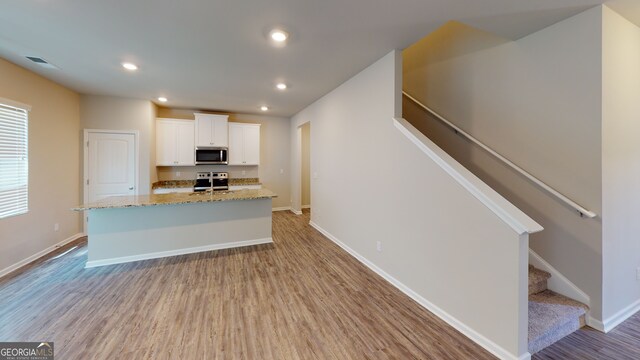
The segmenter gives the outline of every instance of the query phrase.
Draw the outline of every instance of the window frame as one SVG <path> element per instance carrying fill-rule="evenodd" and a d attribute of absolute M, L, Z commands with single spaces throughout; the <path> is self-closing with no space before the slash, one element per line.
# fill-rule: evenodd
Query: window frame
<path fill-rule="evenodd" d="M 24 203 L 19 204 L 24 204 L 24 208 L 2 215 L 0 215 L 0 220 L 29 213 L 29 140 L 29 118 L 31 110 L 31 106 L 18 102 L 0 97 L 0 105 L 2 109 L 13 109 L 25 112 L 24 137 L 24 142 L 23 146 L 25 151 L 24 155 L 26 163 L 25 170 L 26 168 L 26 173 L 24 174 L 25 184 L 19 186 L 25 186 L 25 193 L 19 193 L 25 196 Z"/>

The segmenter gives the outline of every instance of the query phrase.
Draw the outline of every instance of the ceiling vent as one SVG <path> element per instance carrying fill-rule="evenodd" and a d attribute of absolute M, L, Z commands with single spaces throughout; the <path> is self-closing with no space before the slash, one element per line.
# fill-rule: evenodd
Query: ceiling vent
<path fill-rule="evenodd" d="M 41 66 L 46 68 L 57 69 L 57 67 L 56 66 L 49 63 L 45 60 L 39 57 L 30 56 L 26 56 L 26 58 L 35 63 Z"/>

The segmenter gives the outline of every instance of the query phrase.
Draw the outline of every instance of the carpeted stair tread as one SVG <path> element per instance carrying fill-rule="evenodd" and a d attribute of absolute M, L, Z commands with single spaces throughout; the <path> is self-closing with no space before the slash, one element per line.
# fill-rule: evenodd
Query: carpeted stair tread
<path fill-rule="evenodd" d="M 543 291 L 547 289 L 547 281 L 551 276 L 551 274 L 545 271 L 536 268 L 529 264 L 528 285 L 528 291 L 529 295 L 538 293 Z"/>
<path fill-rule="evenodd" d="M 548 290 L 529 296 L 529 327 L 528 331 L 529 343 L 529 352 L 532 354 L 537 352 L 575 331 L 581 327 L 581 317 L 585 315 L 588 307 L 583 304 Z"/>

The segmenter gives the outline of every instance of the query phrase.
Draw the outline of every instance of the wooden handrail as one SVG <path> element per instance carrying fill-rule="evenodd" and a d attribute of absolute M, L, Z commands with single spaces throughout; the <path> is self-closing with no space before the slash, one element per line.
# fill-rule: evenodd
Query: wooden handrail
<path fill-rule="evenodd" d="M 578 212 L 581 217 L 594 218 L 598 215 L 591 211 L 586 209 L 559 192 L 548 185 L 514 163 L 492 149 L 452 123 L 436 112 L 420 102 L 405 91 L 402 94 L 415 103 L 454 130 L 456 133 L 461 135 L 480 147 L 484 150 L 510 167 L 547 192 L 571 207 Z"/>

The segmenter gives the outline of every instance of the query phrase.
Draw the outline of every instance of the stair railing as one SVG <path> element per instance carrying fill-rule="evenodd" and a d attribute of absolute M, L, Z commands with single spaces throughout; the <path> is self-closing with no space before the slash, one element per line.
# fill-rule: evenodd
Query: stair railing
<path fill-rule="evenodd" d="M 513 169 L 544 190 L 569 206 L 576 210 L 581 217 L 594 218 L 598 215 L 591 211 L 586 209 L 562 194 L 545 183 L 500 154 L 493 150 L 483 143 L 452 123 L 436 112 L 420 102 L 405 91 L 403 91 L 403 95 L 422 108 L 431 114 L 436 118 L 454 130 L 456 134 L 458 134 L 466 138 L 477 145 L 481 148 Z"/>

